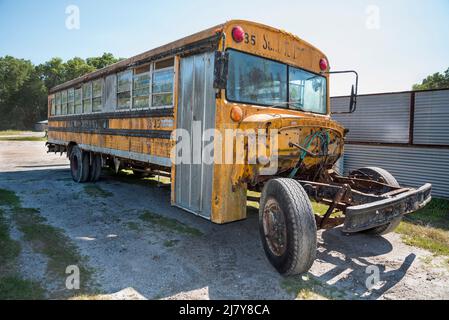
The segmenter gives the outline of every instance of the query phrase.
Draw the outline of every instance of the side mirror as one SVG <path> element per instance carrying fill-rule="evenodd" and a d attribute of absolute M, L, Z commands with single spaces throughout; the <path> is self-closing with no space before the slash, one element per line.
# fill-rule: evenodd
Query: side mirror
<path fill-rule="evenodd" d="M 350 103 L 349 108 L 349 112 L 352 113 L 354 112 L 356 108 L 357 96 L 355 92 L 355 88 L 353 84 L 351 90 Z"/>
<path fill-rule="evenodd" d="M 352 70 L 347 70 L 349 71 L 338 71 L 326 72 L 329 74 L 336 74 L 353 73 L 355 76 L 355 85 L 352 85 L 350 98 L 349 107 L 349 111 L 347 112 L 332 112 L 332 114 L 347 114 L 354 113 L 356 110 L 357 106 L 358 86 L 358 74 L 357 72 Z"/>
<path fill-rule="evenodd" d="M 228 52 L 216 51 L 215 53 L 214 76 L 214 80 L 213 85 L 214 89 L 226 89 L 227 82 L 228 68 L 229 54 Z"/>

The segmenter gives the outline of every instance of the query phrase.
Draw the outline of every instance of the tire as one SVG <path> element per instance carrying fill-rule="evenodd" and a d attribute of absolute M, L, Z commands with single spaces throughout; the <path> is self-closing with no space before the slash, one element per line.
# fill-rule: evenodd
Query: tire
<path fill-rule="evenodd" d="M 259 217 L 259 230 L 264 250 L 269 261 L 280 274 L 288 276 L 305 273 L 310 269 L 316 257 L 317 245 L 317 229 L 313 211 L 309 198 L 303 188 L 297 181 L 290 179 L 273 179 L 264 185 L 260 202 Z M 275 227 L 273 223 L 277 224 Z"/>
<path fill-rule="evenodd" d="M 387 184 L 393 187 L 401 187 L 397 181 L 392 174 L 385 170 L 381 168 L 375 167 L 365 167 L 367 168 L 362 168 L 352 172 L 350 175 L 356 174 L 357 172 L 365 174 L 369 176 L 372 180 Z M 363 231 L 361 232 L 372 235 L 379 236 L 385 235 L 394 231 L 399 225 L 402 220 L 402 216 L 401 216 L 384 225 Z"/>
<path fill-rule="evenodd" d="M 96 154 L 95 153 L 92 157 L 92 163 L 90 164 L 89 171 L 89 176 L 88 181 L 93 182 L 95 182 L 99 180 L 101 174 L 102 166 L 102 160 L 100 155 Z"/>
<path fill-rule="evenodd" d="M 362 173 L 368 177 L 372 180 L 383 183 L 387 184 L 393 187 L 400 187 L 399 183 L 397 181 L 392 174 L 391 174 L 387 171 L 381 168 L 375 167 L 365 167 L 351 172 L 350 175 L 351 176 L 358 173 Z"/>
<path fill-rule="evenodd" d="M 70 163 L 71 175 L 73 180 L 78 183 L 83 183 L 87 181 L 89 177 L 89 157 L 87 153 L 82 151 L 78 146 L 74 146 L 71 151 L 70 156 Z"/>

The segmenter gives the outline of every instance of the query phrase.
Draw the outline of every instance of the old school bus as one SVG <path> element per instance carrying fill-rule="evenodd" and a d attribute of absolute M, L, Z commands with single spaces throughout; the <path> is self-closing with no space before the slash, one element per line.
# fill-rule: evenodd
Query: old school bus
<path fill-rule="evenodd" d="M 94 182 L 99 179 L 102 167 L 109 166 L 115 170 L 128 168 L 139 174 L 165 173 L 171 176 L 171 201 L 173 205 L 218 224 L 246 219 L 247 190 L 261 191 L 259 221 L 261 240 L 268 259 L 280 273 L 288 275 L 308 271 L 316 257 L 316 229 L 333 227 L 342 224 L 344 232 L 368 232 L 376 235 L 388 233 L 396 227 L 404 215 L 422 207 L 430 201 L 430 185 L 415 189 L 401 187 L 391 174 L 379 168 L 360 168 L 345 178 L 332 169 L 343 152 L 346 130 L 331 118 L 329 95 L 330 60 L 319 50 L 293 34 L 250 21 L 233 20 L 133 57 L 60 85 L 51 90 L 48 101 L 49 123 L 47 144 L 50 152 L 66 152 L 70 160 L 71 175 L 76 182 Z M 251 159 L 253 140 L 241 134 L 252 130 L 256 134 L 258 150 L 263 149 L 263 156 L 242 163 L 218 161 L 219 155 Z M 328 205 L 329 209 L 323 217 L 314 215 L 309 198 Z M 189 159 L 196 156 L 202 160 L 207 152 L 213 161 L 177 161 L 187 154 Z M 231 150 L 222 138 L 230 131 L 237 132 L 231 139 Z M 356 109 L 356 86 L 351 95 L 350 113 Z M 344 218 L 334 216 L 335 209 L 343 212 Z M 200 141 L 193 138 L 199 131 Z M 178 132 L 194 134 L 186 137 Z M 239 140 L 243 147 L 237 148 Z M 182 141 L 183 149 L 177 147 Z"/>

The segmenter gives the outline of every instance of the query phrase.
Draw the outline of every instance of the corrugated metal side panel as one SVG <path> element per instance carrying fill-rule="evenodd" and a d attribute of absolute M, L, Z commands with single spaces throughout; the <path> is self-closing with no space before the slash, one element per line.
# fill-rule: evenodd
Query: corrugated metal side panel
<path fill-rule="evenodd" d="M 117 102 L 116 101 L 116 95 L 117 91 L 116 84 L 116 76 L 117 75 L 113 74 L 106 77 L 104 82 L 105 86 L 103 92 L 104 99 L 103 97 L 104 104 L 103 111 L 115 111 Z"/>
<path fill-rule="evenodd" d="M 449 145 L 449 90 L 444 91 L 416 92 L 415 101 L 414 132 L 414 143 L 419 144 Z"/>
<path fill-rule="evenodd" d="M 361 145 L 346 145 L 344 162 L 345 172 L 347 174 L 352 170 L 363 167 L 372 166 L 382 167 L 394 175 L 401 185 L 415 187 L 419 187 L 427 183 L 432 183 L 433 187 L 432 196 L 449 199 L 449 150 L 445 149 L 427 148 L 416 148 L 383 146 Z"/>
<path fill-rule="evenodd" d="M 410 109 L 410 93 L 396 93 L 392 94 L 359 96 L 356 113 L 343 115 L 333 115 L 333 119 L 337 121 L 350 130 L 347 136 L 347 141 L 364 142 L 406 143 L 408 143 L 409 139 Z M 331 99 L 331 111 L 335 112 L 348 111 L 349 107 L 349 97 L 338 97 Z"/>

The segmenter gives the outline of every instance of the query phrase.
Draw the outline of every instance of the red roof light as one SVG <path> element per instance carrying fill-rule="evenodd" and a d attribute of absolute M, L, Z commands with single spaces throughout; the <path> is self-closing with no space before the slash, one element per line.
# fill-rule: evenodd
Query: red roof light
<path fill-rule="evenodd" d="M 242 27 L 238 26 L 237 26 L 232 29 L 232 36 L 235 42 L 239 43 L 243 41 L 245 37 L 245 33 Z"/>
<path fill-rule="evenodd" d="M 328 63 L 326 59 L 322 58 L 319 63 L 319 64 L 321 71 L 327 71 L 328 69 Z"/>

